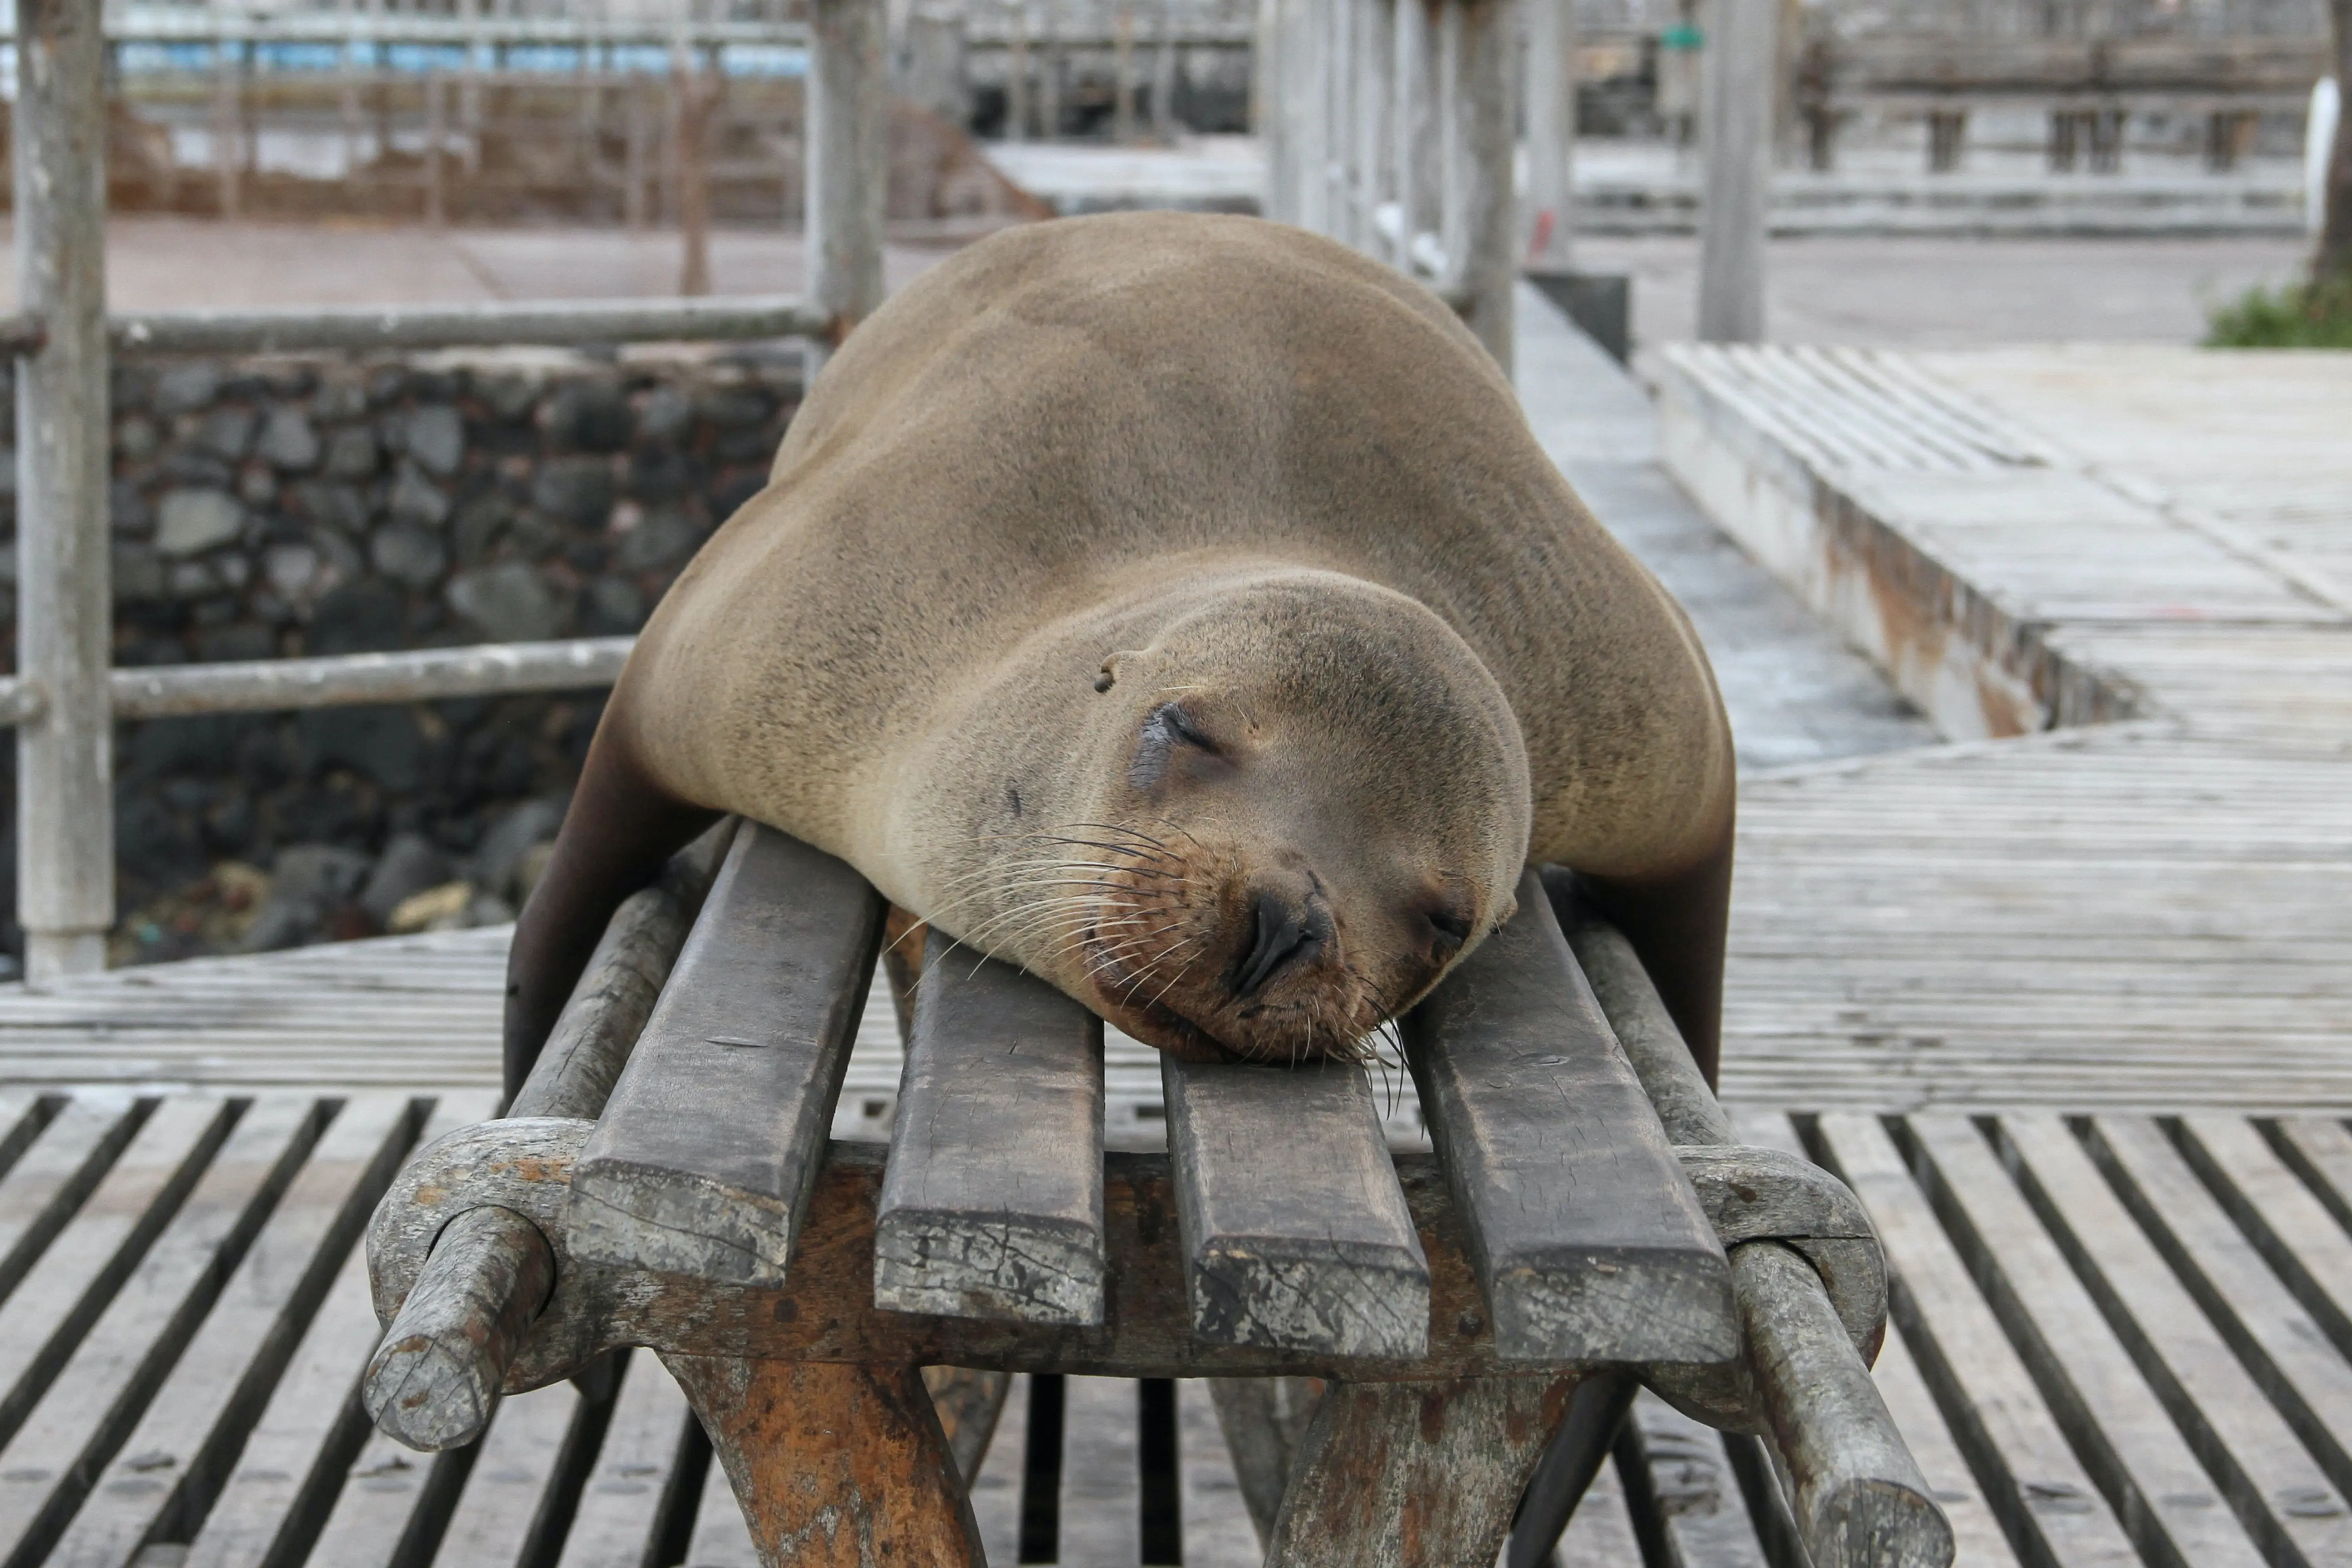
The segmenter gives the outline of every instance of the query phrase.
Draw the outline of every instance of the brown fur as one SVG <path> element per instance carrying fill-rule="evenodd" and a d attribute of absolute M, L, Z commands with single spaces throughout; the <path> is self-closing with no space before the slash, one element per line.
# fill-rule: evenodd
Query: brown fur
<path fill-rule="evenodd" d="M 1330 242 L 1255 219 L 1129 214 L 1035 226 L 998 236 L 939 266 L 861 326 L 821 376 L 779 451 L 772 481 L 717 533 L 660 605 L 619 685 L 553 864 L 519 932 L 509 1067 L 533 1055 L 576 965 L 618 886 L 710 810 L 740 811 L 845 858 L 902 908 L 1051 980 L 1139 1037 L 1177 1050 L 1276 1056 L 1337 1050 L 1423 992 L 1457 953 L 1432 921 L 1460 921 L 1475 940 L 1509 913 L 1519 865 L 1556 860 L 1622 894 L 1633 937 L 1711 1065 L 1734 787 L 1729 734 L 1704 655 L 1678 607 L 1585 510 L 1528 432 L 1506 379 L 1447 310 L 1418 286 Z M 1318 958 L 1254 998 L 1231 994 L 1252 888 L 1328 900 L 1338 929 Z M 1146 743 L 1167 703 L 1208 745 Z"/>

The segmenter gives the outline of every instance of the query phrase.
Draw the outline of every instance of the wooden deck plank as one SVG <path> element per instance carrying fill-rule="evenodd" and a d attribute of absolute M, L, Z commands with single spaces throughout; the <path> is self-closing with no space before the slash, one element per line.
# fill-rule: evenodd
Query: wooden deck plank
<path fill-rule="evenodd" d="M 1631 1422 L 1672 1568 L 1768 1568 L 1768 1559 L 1725 1450 L 1723 1436 L 1645 1391 L 1636 1398 Z M 1634 1563 L 1640 1554 L 1618 1554 L 1610 1564 Z"/>
<path fill-rule="evenodd" d="M 316 1100 L 306 1095 L 277 1094 L 259 1098 L 246 1110 L 187 1197 L 67 1360 L 41 1399 L 0 1450 L 0 1551 L 37 1559 L 48 1551 L 210 1306 L 223 1280 L 308 1152 L 321 1119 Z"/>
<path fill-rule="evenodd" d="M 762 1568 L 750 1529 L 721 1466 L 714 1458 L 708 1468 L 685 1563 L 685 1568 Z"/>
<path fill-rule="evenodd" d="M 1032 1383 L 1027 1373 L 1014 1375 L 987 1452 L 968 1489 L 986 1559 L 992 1564 L 1011 1564 L 1018 1562 L 1021 1515 Z"/>
<path fill-rule="evenodd" d="M 644 1568 L 656 1563 L 661 1532 L 673 1505 L 694 1418 L 684 1392 L 653 1352 L 640 1350 L 630 1355 L 615 1404 L 566 1533 L 558 1568 Z"/>
<path fill-rule="evenodd" d="M 875 1236 L 875 1302 L 895 1310 L 1089 1325 L 1102 1321 L 1106 1265 L 1101 1152 L 1104 1119 L 1102 1025 L 1081 1005 L 1019 970 L 992 960 L 950 962 L 950 941 L 934 932 L 928 943 Z"/>
<path fill-rule="evenodd" d="M 2071 1568 L 2122 1568 L 2140 1563 L 2139 1554 L 2074 1454 L 2026 1364 L 2019 1358 L 1881 1123 L 1871 1117 L 1835 1113 L 1819 1123 L 1832 1166 L 1864 1202 L 1887 1252 L 1896 1318 L 1994 1502 L 2006 1529 L 2023 1533 L 2044 1561 Z"/>
<path fill-rule="evenodd" d="M 0 1298 L 11 1291 L 97 1184 L 142 1123 L 145 1109 L 123 1095 L 75 1096 L 47 1125 L 38 1128 L 33 1142 L 0 1178 Z M 12 1144 L 25 1130 L 25 1106 L 13 1102 L 7 1118 Z"/>
<path fill-rule="evenodd" d="M 2321 1325 L 2284 1285 L 2154 1123 L 2143 1118 L 2104 1116 L 2094 1120 L 2086 1146 L 2137 1222 L 2342 1494 L 2352 1493 L 2352 1365 L 2331 1345 Z"/>
<path fill-rule="evenodd" d="M 1185 1568 L 1260 1568 L 1264 1556 L 1207 1384 L 1202 1379 L 1177 1381 L 1181 1537 Z"/>
<path fill-rule="evenodd" d="M 1058 1563 L 1073 1565 L 1139 1563 L 1141 1554 L 1138 1392 L 1133 1379 L 1073 1376 L 1065 1378 L 1065 1413 Z"/>
<path fill-rule="evenodd" d="M 433 1561 L 436 1568 L 520 1568 L 541 1552 L 547 1531 L 562 1530 L 567 1522 L 554 1508 L 556 1481 L 583 1403 L 577 1388 L 567 1381 L 502 1400 L 484 1436 Z"/>
<path fill-rule="evenodd" d="M 1557 1556 L 1563 1568 L 1622 1568 L 1643 1561 L 1628 1507 L 1625 1489 L 1615 1462 L 1603 1463 L 1571 1518 L 1558 1544 Z"/>
<path fill-rule="evenodd" d="M 1907 1121 L 1932 1202 L 2084 1463 L 2148 1557 L 2198 1563 L 2202 1568 L 2257 1568 L 2265 1557 L 2228 1508 L 2126 1349 L 1972 1122 L 1954 1116 L 1917 1116 Z M 2273 1542 L 2291 1538 L 2257 1496 L 2244 1500 Z"/>
<path fill-rule="evenodd" d="M 842 862 L 766 828 L 746 824 L 730 849 L 666 989 L 574 1169 L 567 1211 L 572 1248 L 584 1258 L 633 1263 L 711 1279 L 775 1285 L 782 1280 L 810 1188 L 822 1163 L 834 1107 L 873 966 L 883 911 L 879 896 Z"/>
<path fill-rule="evenodd" d="M 197 1531 L 183 1568 L 249 1568 L 297 1560 L 296 1548 L 321 1529 L 369 1429 L 355 1395 L 359 1376 L 382 1333 L 373 1307 L 364 1247 L 353 1246 L 236 1460 L 236 1466 Z M 497 1100 L 490 1092 L 474 1089 L 443 1096 L 431 1107 L 416 1141 L 419 1145 L 493 1115 Z"/>
<path fill-rule="evenodd" d="M 170 1513 L 194 1520 L 207 1511 L 312 1312 L 411 1143 L 415 1109 L 404 1094 L 355 1096 L 337 1111 L 116 1455 L 49 1555 L 52 1568 L 113 1568 L 129 1563 Z"/>
<path fill-rule="evenodd" d="M 2231 1495 L 2231 1504 L 2274 1559 L 2296 1552 L 2307 1564 L 2352 1564 L 2352 1510 L 2317 1467 L 2109 1187 L 2077 1141 L 2055 1116 L 2010 1115 L 1998 1123 L 1999 1148 L 2032 1204 L 2066 1254 L 2185 1436 Z"/>

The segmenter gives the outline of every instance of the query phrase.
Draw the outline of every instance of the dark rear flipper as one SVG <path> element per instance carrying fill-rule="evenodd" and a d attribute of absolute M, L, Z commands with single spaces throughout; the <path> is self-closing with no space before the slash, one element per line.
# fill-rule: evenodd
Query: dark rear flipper
<path fill-rule="evenodd" d="M 717 820 L 720 813 L 681 802 L 662 789 L 615 738 L 610 721 L 599 728 L 546 868 L 518 919 L 509 956 L 504 1017 L 504 1084 L 509 1100 L 529 1073 L 618 905 L 658 877 L 667 858 Z"/>

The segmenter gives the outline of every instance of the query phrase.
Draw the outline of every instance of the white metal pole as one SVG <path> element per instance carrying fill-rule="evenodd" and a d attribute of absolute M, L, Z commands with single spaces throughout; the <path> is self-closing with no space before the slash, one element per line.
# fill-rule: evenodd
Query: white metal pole
<path fill-rule="evenodd" d="M 1760 342 L 1765 332 L 1766 244 L 1772 153 L 1772 109 L 1779 0 L 1713 0 L 1712 17 L 1704 42 L 1705 89 L 1700 110 L 1706 177 L 1702 202 L 1698 336 L 1706 342 Z"/>
<path fill-rule="evenodd" d="M 17 834 L 18 918 L 26 933 L 26 977 L 35 984 L 101 969 L 115 903 L 110 703 L 110 583 L 106 497 L 109 473 L 109 353 L 105 321 L 104 237 L 106 103 L 100 0 L 17 0 L 18 81 L 14 143 L 15 235 L 20 309 L 47 328 L 45 350 L 17 363 L 19 674 L 33 686 L 42 711 L 17 731 Z"/>
<path fill-rule="evenodd" d="M 831 318 L 834 345 L 882 302 L 883 291 L 883 228 L 887 170 L 886 23 L 881 0 L 812 0 L 807 110 L 807 219 L 805 237 L 810 302 Z"/>
<path fill-rule="evenodd" d="M 1570 266 L 1572 221 L 1572 157 L 1575 131 L 1572 0 L 1526 0 L 1528 34 L 1525 116 L 1528 149 L 1527 260 L 1532 269 L 1563 271 Z"/>

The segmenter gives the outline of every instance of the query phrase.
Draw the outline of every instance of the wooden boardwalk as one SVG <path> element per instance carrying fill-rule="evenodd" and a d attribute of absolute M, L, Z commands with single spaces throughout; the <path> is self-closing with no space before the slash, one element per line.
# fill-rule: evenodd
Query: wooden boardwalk
<path fill-rule="evenodd" d="M 1687 349 L 1656 363 L 1664 460 L 1719 523 L 1888 671 L 1948 742 L 1746 776 L 1725 1083 L 1749 1141 L 1801 1148 L 1843 1173 L 1873 1210 L 1897 1279 L 1881 1385 L 1960 1531 L 1963 1564 L 2352 1565 L 2352 357 L 2086 350 L 1924 353 Z M 0 1001 L 0 1564 L 748 1563 L 742 1530 L 667 1377 L 639 1355 L 609 1397 L 565 1385 L 509 1402 L 479 1449 L 427 1459 L 370 1435 L 350 1395 L 373 1333 L 352 1238 L 402 1150 L 488 1107 L 506 932 L 486 930 L 128 971 Z M 1256 1549 L 1201 1387 L 1079 1379 L 1019 1384 L 973 1492 L 993 1561 L 1139 1563 L 1147 1497 L 1176 1496 L 1184 1563 L 1253 1563 Z M 1739 1447 L 1648 1401 L 1563 1551 L 1570 1568 L 1780 1566 L 1774 1490 Z M 835 1123 L 837 1136 L 885 1137 L 898 1081 L 896 1029 L 879 1002 L 869 1012 Z M 1162 1123 L 1155 1060 L 1111 1042 L 1112 1141 L 1155 1147 Z M 1400 1145 L 1418 1135 L 1409 1089 L 1390 1121 Z"/>

